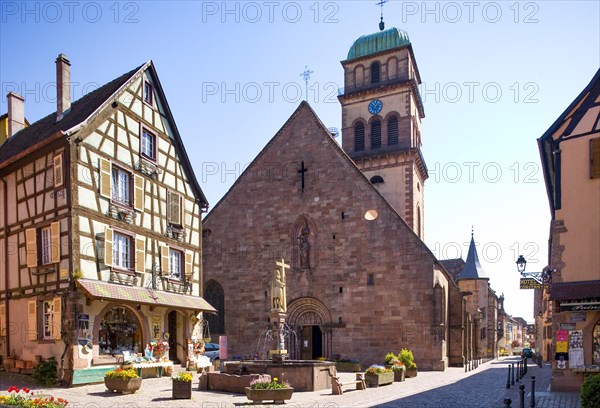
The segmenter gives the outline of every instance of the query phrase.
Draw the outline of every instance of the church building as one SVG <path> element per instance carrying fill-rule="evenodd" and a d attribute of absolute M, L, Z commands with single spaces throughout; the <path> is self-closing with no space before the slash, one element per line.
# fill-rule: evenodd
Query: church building
<path fill-rule="evenodd" d="M 382 362 L 387 352 L 397 353 L 404 347 L 412 350 L 419 369 L 440 370 L 465 363 L 466 348 L 463 327 L 467 309 L 458 286 L 423 242 L 423 196 L 427 170 L 421 151 L 420 123 L 425 114 L 418 90 L 420 79 L 411 43 L 406 32 L 393 28 L 356 39 L 343 63 L 345 86 L 339 98 L 342 106 L 342 147 L 338 144 L 307 103 L 303 102 L 206 217 L 203 223 L 204 298 L 219 311 L 216 316 L 209 318 L 212 335 L 227 335 L 228 356 L 267 358 L 270 343 L 266 340 L 271 307 L 270 284 L 277 262 L 283 258 L 291 267 L 286 273 L 288 338 L 286 345 L 292 359 L 341 358 L 358 359 L 364 366 Z"/>

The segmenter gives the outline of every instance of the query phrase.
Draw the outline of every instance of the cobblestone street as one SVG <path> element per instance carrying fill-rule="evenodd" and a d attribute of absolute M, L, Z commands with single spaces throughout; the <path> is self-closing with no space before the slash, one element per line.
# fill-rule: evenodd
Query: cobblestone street
<path fill-rule="evenodd" d="M 519 407 L 518 385 L 525 384 L 525 406 L 530 408 L 531 392 L 531 375 L 536 377 L 535 408 L 580 408 L 578 393 L 549 393 L 550 375 L 550 365 L 544 365 L 542 369 L 532 364 L 528 365 L 528 372 L 520 384 L 517 380 L 510 389 L 506 389 L 507 371 L 507 364 L 518 360 L 514 356 L 488 362 L 469 372 L 464 372 L 464 368 L 451 368 L 443 372 L 419 372 L 417 377 L 378 388 L 369 388 L 364 391 L 346 391 L 340 396 L 332 395 L 330 390 L 311 392 L 295 393 L 286 406 L 302 408 L 335 407 L 435 408 L 470 407 L 474 408 L 495 407 L 504 407 L 503 399 L 512 398 L 512 408 Z M 244 395 L 203 391 L 197 391 L 197 375 L 191 400 L 171 400 L 171 378 L 144 379 L 141 389 L 134 395 L 112 394 L 106 391 L 104 384 L 100 384 L 70 388 L 41 389 L 37 387 L 30 387 L 38 392 L 64 398 L 70 401 L 70 407 L 89 408 L 128 408 L 160 406 L 165 407 L 227 408 L 252 404 Z M 0 389 L 6 390 L 11 385 L 23 386 L 28 384 L 10 379 L 7 373 L 0 373 Z M 343 380 L 349 380 L 355 376 L 351 373 L 341 373 Z"/>

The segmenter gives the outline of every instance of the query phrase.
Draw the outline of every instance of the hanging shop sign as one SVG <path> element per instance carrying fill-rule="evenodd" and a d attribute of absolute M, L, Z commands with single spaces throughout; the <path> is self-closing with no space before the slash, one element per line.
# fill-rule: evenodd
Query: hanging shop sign
<path fill-rule="evenodd" d="M 521 278 L 520 281 L 520 289 L 541 289 L 545 286 L 534 279 L 532 278 Z"/>

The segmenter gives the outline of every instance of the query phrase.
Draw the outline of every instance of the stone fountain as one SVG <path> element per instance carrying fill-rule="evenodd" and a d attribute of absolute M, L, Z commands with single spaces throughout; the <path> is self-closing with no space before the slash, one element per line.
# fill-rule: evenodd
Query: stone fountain
<path fill-rule="evenodd" d="M 286 323 L 287 314 L 286 281 L 286 269 L 290 267 L 283 259 L 276 262 L 276 267 L 271 284 L 271 309 L 269 315 L 270 327 L 263 333 L 265 341 L 271 340 L 272 344 L 269 353 L 270 359 L 266 360 L 238 361 L 225 363 L 225 373 L 230 374 L 268 374 L 283 381 L 288 381 L 296 391 L 314 391 L 326 389 L 331 389 L 331 377 L 336 375 L 335 363 L 328 361 L 306 360 L 289 360 L 285 342 L 286 338 L 296 334 Z"/>

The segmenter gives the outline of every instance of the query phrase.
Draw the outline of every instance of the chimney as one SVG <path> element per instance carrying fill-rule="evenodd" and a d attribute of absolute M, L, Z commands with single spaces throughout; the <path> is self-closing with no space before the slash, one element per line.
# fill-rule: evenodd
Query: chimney
<path fill-rule="evenodd" d="M 12 136 L 22 129 L 23 129 L 25 125 L 24 110 L 24 98 L 20 95 L 10 91 L 7 95 L 8 107 L 8 137 Z"/>
<path fill-rule="evenodd" d="M 70 62 L 66 56 L 60 53 L 56 60 L 56 70 L 57 92 L 57 122 L 61 120 L 65 114 L 69 112 L 71 106 L 70 91 Z"/>

